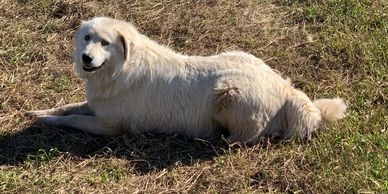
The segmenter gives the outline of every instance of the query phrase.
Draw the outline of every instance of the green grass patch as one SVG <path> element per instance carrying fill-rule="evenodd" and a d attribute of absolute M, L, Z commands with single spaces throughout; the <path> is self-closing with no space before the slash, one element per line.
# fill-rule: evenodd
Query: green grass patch
<path fill-rule="evenodd" d="M 365 192 L 369 191 L 388 192 L 386 177 L 388 176 L 386 147 L 388 143 L 387 127 L 388 87 L 387 83 L 388 67 L 388 39 L 387 32 L 388 28 L 387 1 L 339 0 L 332 0 L 328 1 L 288 1 L 288 6 L 300 8 L 301 12 L 294 15 L 294 21 L 305 24 L 307 29 L 312 32 L 315 40 L 315 49 L 319 52 L 323 62 L 331 69 L 335 69 L 340 75 L 348 77 L 344 84 L 349 106 L 348 117 L 344 124 L 335 128 L 333 132 L 323 134 L 308 151 L 309 159 L 317 169 L 316 180 L 321 181 L 327 191 L 354 192 Z"/>

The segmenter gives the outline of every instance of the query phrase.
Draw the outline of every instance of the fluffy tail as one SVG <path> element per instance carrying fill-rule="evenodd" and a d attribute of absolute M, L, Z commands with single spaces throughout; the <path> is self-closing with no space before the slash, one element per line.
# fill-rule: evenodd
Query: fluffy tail
<path fill-rule="evenodd" d="M 313 103 L 321 112 L 322 119 L 320 128 L 325 128 L 334 122 L 345 117 L 345 113 L 347 106 L 343 100 L 342 98 L 336 97 L 338 98 L 330 99 L 323 99 L 315 100 Z"/>

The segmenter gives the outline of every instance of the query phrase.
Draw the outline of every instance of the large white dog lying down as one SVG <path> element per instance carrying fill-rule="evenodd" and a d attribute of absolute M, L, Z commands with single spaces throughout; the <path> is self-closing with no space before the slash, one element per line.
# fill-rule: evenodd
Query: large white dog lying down
<path fill-rule="evenodd" d="M 229 140 L 247 143 L 255 143 L 262 137 L 277 135 L 283 138 L 297 137 L 309 139 L 314 131 L 324 127 L 338 119 L 343 118 L 346 106 L 342 99 L 321 99 L 312 102 L 304 93 L 294 88 L 261 60 L 245 52 L 227 52 L 207 57 L 182 55 L 151 40 L 138 32 L 134 26 L 126 22 L 104 17 L 99 17 L 83 22 L 76 36 L 74 58 L 78 75 L 86 81 L 86 97 L 88 101 L 47 110 L 33 111 L 28 113 L 38 116 L 46 124 L 79 129 L 93 134 L 114 135 L 130 132 L 153 131 L 165 133 L 179 132 L 188 136 L 206 138 L 221 128 L 229 130 Z"/>

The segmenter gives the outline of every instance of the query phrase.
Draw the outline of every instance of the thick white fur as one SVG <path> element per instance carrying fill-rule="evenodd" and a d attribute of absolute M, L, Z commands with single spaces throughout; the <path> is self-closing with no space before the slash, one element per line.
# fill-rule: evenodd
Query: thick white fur
<path fill-rule="evenodd" d="M 78 75 L 86 80 L 86 90 L 87 106 L 94 112 L 94 116 L 83 117 L 55 116 L 66 114 L 52 114 L 54 109 L 43 112 L 31 112 L 41 117 L 49 124 L 73 127 L 93 133 L 109 135 L 118 134 L 123 131 L 139 132 L 149 130 L 166 133 L 180 132 L 191 137 L 208 137 L 220 128 L 226 128 L 230 133 L 229 140 L 250 143 L 256 142 L 260 137 L 271 136 L 277 134 L 284 138 L 289 138 L 295 135 L 302 138 L 310 138 L 313 131 L 343 117 L 346 107 L 345 103 L 339 98 L 318 100 L 313 103 L 304 93 L 292 87 L 290 83 L 284 79 L 261 60 L 252 55 L 242 52 L 235 51 L 207 57 L 199 56 L 188 56 L 180 54 L 151 40 L 137 31 L 134 26 L 126 22 L 103 17 L 98 17 L 86 22 L 83 22 L 76 36 L 76 48 L 74 54 L 74 59 Z M 87 72 L 82 69 L 84 65 L 80 56 L 85 53 L 93 57 L 92 65 L 97 67 L 104 64 L 101 68 L 93 72 Z M 101 39 L 107 40 L 111 43 L 107 47 L 100 44 Z M 85 41 L 84 36 L 88 34 L 92 36 L 92 41 Z"/>

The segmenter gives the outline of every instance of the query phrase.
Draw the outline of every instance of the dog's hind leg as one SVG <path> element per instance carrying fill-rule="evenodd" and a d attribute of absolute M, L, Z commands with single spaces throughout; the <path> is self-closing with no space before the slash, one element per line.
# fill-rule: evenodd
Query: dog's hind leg
<path fill-rule="evenodd" d="M 71 115 L 75 114 L 80 115 L 94 115 L 93 109 L 92 111 L 85 100 L 84 102 L 68 104 L 61 107 L 44 110 L 30 111 L 26 112 L 26 115 L 29 116 L 37 116 L 37 117 L 45 115 L 58 116 Z"/>
<path fill-rule="evenodd" d="M 285 103 L 284 108 L 285 114 L 284 123 L 284 127 L 283 125 L 284 130 L 282 133 L 284 139 L 288 139 L 292 137 L 297 137 L 303 139 L 307 138 L 309 140 L 313 132 L 317 130 L 322 119 L 320 111 L 307 96 L 306 94 L 300 91 L 293 89 Z"/>
<path fill-rule="evenodd" d="M 109 136 L 118 135 L 122 133 L 121 131 L 116 129 L 116 130 L 111 128 L 102 121 L 97 118 L 98 117 L 92 116 L 80 115 L 72 114 L 74 115 L 62 116 L 57 116 L 43 115 L 38 117 L 43 123 L 49 125 L 57 127 L 66 128 L 70 128 L 85 131 L 85 132 L 97 135 L 104 135 Z"/>
<path fill-rule="evenodd" d="M 241 88 L 227 84 L 221 85 L 215 89 L 213 105 L 213 115 L 214 119 L 218 122 L 224 127 L 228 129 L 230 136 L 227 138 L 231 143 L 236 142 L 246 143 L 248 144 L 255 143 L 259 139 L 262 134 L 264 130 L 264 126 L 268 121 L 268 117 L 261 112 L 259 107 L 255 106 L 247 98 L 243 96 L 246 91 L 242 91 Z"/>

